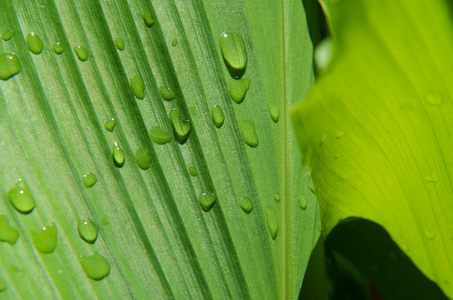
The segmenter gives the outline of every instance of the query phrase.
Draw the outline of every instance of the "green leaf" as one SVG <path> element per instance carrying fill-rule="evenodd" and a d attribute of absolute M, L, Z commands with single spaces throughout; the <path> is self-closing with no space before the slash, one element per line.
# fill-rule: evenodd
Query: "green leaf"
<path fill-rule="evenodd" d="M 11 39 L 0 42 L 0 53 L 15 52 L 22 70 L 14 76 L 17 66 L 12 55 L 4 66 L 0 56 L 0 74 L 10 79 L 0 81 L 0 211 L 7 219 L 6 228 L 19 230 L 19 238 L 15 244 L 0 243 L 0 279 L 7 283 L 1 298 L 46 299 L 126 299 L 130 298 L 225 299 L 297 298 L 310 251 L 319 235 L 317 202 L 308 188 L 309 180 L 296 145 L 288 112 L 298 99 L 306 95 L 313 82 L 312 49 L 301 1 L 160 1 L 46 1 L 41 5 L 23 0 L 2 0 L 0 12 L 0 32 L 13 30 Z M 220 51 L 219 36 L 226 31 L 241 35 L 248 56 L 245 76 L 250 79 L 250 86 L 242 103 L 236 104 L 230 96 L 228 83 L 231 77 Z M 36 205 L 28 215 L 16 211 L 7 195 L 19 177 L 27 183 Z M 38 252 L 33 243 L 33 233 L 53 224 L 56 230 L 56 249 L 48 254 Z M 243 142 L 240 123 L 253 122 L 259 144 L 253 149 Z M 274 209 L 278 230 L 275 240 L 271 236 L 265 211 L 268 207 Z M 220 104 L 222 124 L 213 122 L 212 108 Z M 214 202 L 207 202 L 199 198 L 203 193 L 216 196 Z M 96 227 L 78 229 L 78 224 L 89 221 Z M 30 31 L 34 33 L 33 45 L 27 44 L 25 38 Z M 241 205 L 244 196 L 252 202 Z M 298 203 L 307 203 L 303 210 Z"/>
<path fill-rule="evenodd" d="M 453 262 L 451 254 L 453 250 L 452 219 L 453 213 L 451 180 L 453 165 L 451 158 L 453 129 L 452 80 L 453 21 L 451 4 L 447 1 L 416 2 L 407 0 L 362 1 L 342 0 L 335 4 L 331 0 L 329 9 L 336 38 L 333 57 L 328 69 L 307 98 L 293 113 L 293 117 L 300 145 L 313 181 L 320 206 L 323 230 L 326 234 L 342 219 L 353 215 L 380 223 L 420 270 L 431 280 L 435 281 L 449 298 L 453 297 Z"/>

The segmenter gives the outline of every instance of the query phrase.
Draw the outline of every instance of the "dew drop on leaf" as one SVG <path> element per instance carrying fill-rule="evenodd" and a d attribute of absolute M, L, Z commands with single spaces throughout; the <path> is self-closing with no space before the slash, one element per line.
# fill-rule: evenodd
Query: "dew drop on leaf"
<path fill-rule="evenodd" d="M 27 214 L 31 212 L 35 207 L 35 202 L 31 192 L 26 182 L 20 179 L 19 179 L 14 188 L 10 189 L 7 193 L 7 195 L 15 209 L 23 214 Z"/>
<path fill-rule="evenodd" d="M 279 120 L 279 110 L 278 106 L 276 102 L 271 102 L 269 106 L 269 112 L 271 117 L 274 122 L 278 122 Z"/>
<path fill-rule="evenodd" d="M 278 202 L 279 202 L 281 198 L 280 199 L 280 194 L 276 193 L 274 196 L 274 199 Z"/>
<path fill-rule="evenodd" d="M 221 107 L 219 106 L 221 105 L 216 105 L 212 107 L 212 118 L 214 123 L 217 128 L 219 128 L 223 125 L 225 118 L 225 116 Z"/>
<path fill-rule="evenodd" d="M 111 132 L 112 132 L 116 124 L 116 122 L 115 118 L 111 117 L 113 118 L 111 118 L 104 123 L 104 125 L 105 129 Z"/>
<path fill-rule="evenodd" d="M 13 35 L 13 30 L 7 30 L 3 32 L 1 36 L 1 39 L 5 41 L 7 41 L 11 39 Z"/>
<path fill-rule="evenodd" d="M 255 126 L 254 122 L 250 120 L 245 120 L 240 123 L 240 129 L 243 140 L 247 145 L 253 148 L 257 147 L 259 145 L 259 141 L 258 137 L 256 133 Z"/>
<path fill-rule="evenodd" d="M 202 193 L 199 198 L 199 202 L 202 208 L 205 212 L 207 212 L 212 208 L 215 203 L 217 199 L 215 193 Z"/>
<path fill-rule="evenodd" d="M 149 169 L 151 165 L 151 154 L 150 150 L 146 147 L 142 147 L 138 148 L 134 156 L 134 158 L 136 162 L 140 169 L 145 170 Z"/>
<path fill-rule="evenodd" d="M 159 92 L 162 98 L 167 101 L 173 100 L 176 96 L 174 91 L 169 87 L 164 86 L 160 86 L 159 88 Z"/>
<path fill-rule="evenodd" d="M 115 142 L 113 147 L 112 156 L 115 166 L 120 167 L 121 167 L 124 165 L 125 161 L 125 154 L 123 150 L 119 145 L 117 142 Z"/>
<path fill-rule="evenodd" d="M 123 51 L 125 48 L 125 44 L 124 40 L 120 37 L 118 37 L 114 39 L 114 42 L 118 50 Z"/>
<path fill-rule="evenodd" d="M 162 145 L 170 142 L 171 140 L 171 135 L 158 126 L 154 126 L 150 128 L 150 134 L 151 140 L 155 143 Z"/>
<path fill-rule="evenodd" d="M 95 252 L 92 256 L 83 256 L 85 255 L 80 256 L 80 262 L 83 269 L 87 276 L 92 279 L 97 281 L 101 280 L 109 275 L 111 269 L 109 261 L 107 259 Z"/>
<path fill-rule="evenodd" d="M 40 231 L 36 232 L 32 232 L 32 235 L 33 243 L 35 247 L 39 252 L 44 253 L 51 253 L 55 250 L 57 243 L 57 230 L 53 223 L 52 225 L 43 227 Z"/>
<path fill-rule="evenodd" d="M 299 206 L 300 206 L 302 210 L 306 210 L 307 206 L 307 201 L 305 197 L 301 196 L 300 195 L 299 202 Z"/>
<path fill-rule="evenodd" d="M 87 219 L 85 220 L 79 220 L 77 226 L 78 232 L 81 238 L 88 243 L 93 244 L 96 240 L 98 236 L 98 229 L 97 225 L 92 222 L 91 220 Z"/>
<path fill-rule="evenodd" d="M 178 40 L 176 38 L 172 38 L 171 45 L 171 46 L 175 47 L 178 43 Z"/>
<path fill-rule="evenodd" d="M 338 132 L 336 135 L 336 139 L 339 139 L 344 136 L 344 132 Z"/>
<path fill-rule="evenodd" d="M 6 282 L 2 279 L 0 279 L 0 292 L 2 292 L 6 291 L 7 287 Z"/>
<path fill-rule="evenodd" d="M 266 213 L 268 228 L 272 238 L 274 240 L 276 239 L 278 231 L 278 222 L 277 215 L 274 208 L 270 207 L 266 207 L 265 211 Z"/>
<path fill-rule="evenodd" d="M 6 80 L 10 78 L 20 72 L 21 68 L 21 65 L 16 55 L 12 53 L 1 53 L 0 56 L 0 79 L 2 80 Z"/>
<path fill-rule="evenodd" d="M 53 51 L 57 54 L 61 54 L 64 50 L 64 47 L 60 42 L 56 42 L 55 44 L 54 42 L 52 49 L 53 47 Z"/>
<path fill-rule="evenodd" d="M 92 173 L 91 172 L 83 175 L 82 175 L 81 179 L 83 184 L 86 188 L 92 187 L 97 181 L 97 180 L 96 176 Z"/>
<path fill-rule="evenodd" d="M 130 84 L 132 92 L 137 99 L 144 99 L 145 95 L 145 93 L 144 91 L 145 87 L 143 79 L 141 75 L 139 74 L 135 75 L 130 79 Z"/>
<path fill-rule="evenodd" d="M 103 217 L 100 221 L 100 223 L 102 226 L 106 226 L 110 223 L 104 218 Z"/>
<path fill-rule="evenodd" d="M 0 242 L 6 242 L 12 245 L 14 245 L 16 242 L 19 236 L 19 232 L 15 229 L 10 226 L 6 216 L 0 213 Z"/>
<path fill-rule="evenodd" d="M 170 111 L 169 116 L 171 122 L 173 127 L 174 132 L 178 141 L 178 142 L 183 143 L 186 141 L 189 135 L 191 128 L 191 126 L 189 120 L 183 120 L 181 116 L 181 109 L 179 108 L 175 108 Z"/>
<path fill-rule="evenodd" d="M 86 61 L 88 58 L 88 53 L 86 49 L 82 46 L 78 45 L 78 46 L 73 47 L 73 49 L 78 58 L 82 61 Z"/>
<path fill-rule="evenodd" d="M 239 104 L 242 103 L 250 86 L 251 80 L 248 78 L 234 79 L 230 78 L 229 92 L 231 97 L 235 102 Z"/>
<path fill-rule="evenodd" d="M 27 34 L 26 41 L 28 50 L 34 54 L 36 54 L 36 55 L 41 53 L 43 49 L 43 44 L 39 36 L 33 32 L 31 32 Z"/>
<path fill-rule="evenodd" d="M 443 102 L 443 96 L 440 94 L 432 92 L 430 92 L 424 95 L 424 99 L 429 105 L 436 106 L 440 106 Z"/>
<path fill-rule="evenodd" d="M 244 74 L 247 66 L 247 62 L 248 58 L 246 49 L 244 41 L 240 35 L 236 33 L 230 32 L 225 32 L 220 35 L 219 42 L 222 55 L 226 66 L 231 76 L 235 78 L 241 78 Z"/>
<path fill-rule="evenodd" d="M 240 199 L 239 204 L 241 208 L 245 213 L 249 214 L 253 209 L 253 202 L 247 197 L 245 196 Z"/>
<path fill-rule="evenodd" d="M 198 173 L 195 167 L 193 166 L 189 166 L 188 169 L 190 175 L 194 177 L 198 175 Z"/>
<path fill-rule="evenodd" d="M 153 17 L 151 13 L 152 12 L 145 12 L 143 15 L 143 19 L 146 26 L 148 27 L 152 27 L 155 22 Z"/>

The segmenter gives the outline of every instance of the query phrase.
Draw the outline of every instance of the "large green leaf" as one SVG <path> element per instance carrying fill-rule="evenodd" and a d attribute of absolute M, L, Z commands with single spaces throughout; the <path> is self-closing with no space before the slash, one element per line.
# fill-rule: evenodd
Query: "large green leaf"
<path fill-rule="evenodd" d="M 1 297 L 16 299 L 162 298 L 197 299 L 293 298 L 297 297 L 310 252 L 319 234 L 317 227 L 317 204 L 308 188 L 308 182 L 294 138 L 288 111 L 300 97 L 305 95 L 313 82 L 312 48 L 301 1 L 149 1 L 92 0 L 46 1 L 5 0 L 0 3 L 0 31 L 14 31 L 11 39 L 0 42 L 0 53 L 15 52 L 21 65 L 21 72 L 0 84 L 0 211 L 21 236 L 15 244 L 0 243 L 0 278 L 8 285 Z M 249 59 L 244 78 L 251 78 L 251 85 L 243 103 L 237 104 L 230 98 L 228 85 L 232 79 L 223 61 L 219 45 L 219 36 L 226 31 L 238 33 L 244 40 Z M 172 134 L 169 111 L 178 106 L 184 117 L 190 120 L 191 128 L 187 141 L 175 141 L 162 145 L 152 142 L 149 132 L 155 125 Z M 19 178 L 28 183 L 37 207 L 29 214 L 22 214 L 14 209 L 7 194 Z M 104 280 L 95 281 L 86 277 L 78 256 L 97 252 L 109 261 L 112 270 Z M 39 253 L 33 243 L 33 233 L 53 223 L 57 230 L 57 248 L 50 254 Z M 76 230 L 79 219 L 91 219 L 100 229 L 98 240 L 92 245 L 83 241 Z M 253 120 L 260 145 L 252 149 L 242 141 L 240 125 Z M 135 99 L 130 86 L 129 78 L 140 74 L 144 81 L 144 100 Z M 133 158 L 140 146 L 149 150 L 151 168 L 142 171 Z M 26 36 L 33 31 L 43 42 L 43 52 L 35 55 L 27 49 Z M 210 211 L 203 211 L 198 200 L 202 193 L 215 193 L 217 200 Z M 212 119 L 211 108 L 219 103 L 226 119 L 222 127 L 217 128 Z M 115 141 L 125 153 L 125 164 L 121 168 L 113 162 L 112 151 Z M 274 209 L 278 230 L 275 241 L 269 233 L 267 211 Z M 89 189 L 82 184 L 81 176 L 91 171 L 99 180 Z M 240 208 L 239 199 L 246 196 L 253 202 L 253 210 L 249 215 Z M 177 97 L 165 102 L 159 92 L 161 86 L 171 87 Z M 78 45 L 88 50 L 88 60 L 81 61 L 72 49 Z M 148 28 L 141 16 L 150 12 L 156 23 Z M 117 123 L 112 132 L 106 130 L 103 123 L 114 117 Z M 124 51 L 116 49 L 114 40 L 119 36 L 126 42 Z M 54 53 L 52 45 L 59 41 L 65 48 L 61 54 Z M 270 108 L 279 116 L 278 122 L 271 119 Z M 3 59 L 0 69 L 5 72 L 6 63 Z"/>
<path fill-rule="evenodd" d="M 295 110 L 293 115 L 302 151 L 315 186 L 315 191 L 319 200 L 324 233 L 328 233 L 340 220 L 350 216 L 362 217 L 381 224 L 415 264 L 428 278 L 436 282 L 448 297 L 453 297 L 453 262 L 451 254 L 453 250 L 453 194 L 451 177 L 453 173 L 452 147 L 453 123 L 452 81 L 453 77 L 453 19 L 451 2 L 442 0 L 431 1 L 381 0 L 342 1 L 323 1 L 328 7 L 336 37 L 333 57 L 328 69 L 304 102 Z"/>

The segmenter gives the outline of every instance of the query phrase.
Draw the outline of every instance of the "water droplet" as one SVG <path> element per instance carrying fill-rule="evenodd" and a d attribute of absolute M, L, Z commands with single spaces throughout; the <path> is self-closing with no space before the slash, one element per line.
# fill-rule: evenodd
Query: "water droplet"
<path fill-rule="evenodd" d="M 305 197 L 301 196 L 300 195 L 299 202 L 299 206 L 300 206 L 302 210 L 306 210 L 307 206 L 307 201 Z"/>
<path fill-rule="evenodd" d="M 432 240 L 435 238 L 435 233 L 431 230 L 428 228 L 424 228 L 423 232 L 425 236 L 427 239 Z"/>
<path fill-rule="evenodd" d="M 1 36 L 2 40 L 7 41 L 12 38 L 14 32 L 12 31 L 14 30 L 7 30 L 3 32 Z"/>
<path fill-rule="evenodd" d="M 120 167 L 121 167 L 124 165 L 125 161 L 125 154 L 117 142 L 114 142 L 113 150 L 112 152 L 112 156 L 115 166 Z"/>
<path fill-rule="evenodd" d="M 25 181 L 19 179 L 14 188 L 10 189 L 7 193 L 7 195 L 15 209 L 23 214 L 27 214 L 31 212 L 35 207 L 35 202 L 33 198 L 32 194 L 28 186 Z"/>
<path fill-rule="evenodd" d="M 33 32 L 29 33 L 28 32 L 26 39 L 27 46 L 29 51 L 37 55 L 41 53 L 43 49 L 43 44 L 41 40 L 38 35 Z"/>
<path fill-rule="evenodd" d="M 53 223 L 52 225 L 44 227 L 39 231 L 37 232 L 32 232 L 32 235 L 33 243 L 35 247 L 39 252 L 44 253 L 51 253 L 55 250 L 57 243 L 57 230 Z"/>
<path fill-rule="evenodd" d="M 145 95 L 144 91 L 145 87 L 143 79 L 141 75 L 139 74 L 137 74 L 130 79 L 130 83 L 131 89 L 135 97 L 139 99 L 144 99 Z"/>
<path fill-rule="evenodd" d="M 174 48 L 178 43 L 178 40 L 176 38 L 172 38 L 171 44 Z"/>
<path fill-rule="evenodd" d="M 215 203 L 217 199 L 216 195 L 213 193 L 202 193 L 199 198 L 199 202 L 202 208 L 205 212 L 207 212 L 212 208 Z"/>
<path fill-rule="evenodd" d="M 424 177 L 425 181 L 432 183 L 437 183 L 439 181 L 438 176 L 436 172 L 432 172 L 428 174 Z"/>
<path fill-rule="evenodd" d="M 114 39 L 114 42 L 118 50 L 123 51 L 125 48 L 125 44 L 124 40 L 120 37 L 118 37 Z"/>
<path fill-rule="evenodd" d="M 278 203 L 281 199 L 280 196 L 277 192 L 274 196 L 274 198 Z"/>
<path fill-rule="evenodd" d="M 315 187 L 311 184 L 308 186 L 311 192 L 315 195 L 316 195 Z"/>
<path fill-rule="evenodd" d="M 214 123 L 217 128 L 219 128 L 223 125 L 225 118 L 225 116 L 221 107 L 219 106 L 221 105 L 216 105 L 212 107 L 212 118 Z"/>
<path fill-rule="evenodd" d="M 172 124 L 174 132 L 179 143 L 184 143 L 187 139 L 189 135 L 191 128 L 191 126 L 189 120 L 186 120 L 182 119 L 181 114 L 181 109 L 179 108 L 175 108 L 171 110 L 169 114 L 170 120 Z"/>
<path fill-rule="evenodd" d="M 265 212 L 266 212 L 268 228 L 273 240 L 275 240 L 277 236 L 278 230 L 278 221 L 276 212 L 274 208 L 270 207 L 266 207 Z"/>
<path fill-rule="evenodd" d="M 269 106 L 269 112 L 273 121 L 276 122 L 280 121 L 279 120 L 279 108 L 277 103 L 275 102 L 271 102 Z"/>
<path fill-rule="evenodd" d="M 80 256 L 80 262 L 83 269 L 87 276 L 92 279 L 98 281 L 104 278 L 109 275 L 111 269 L 110 264 L 107 259 L 95 252 L 92 256 L 83 256 L 85 255 Z"/>
<path fill-rule="evenodd" d="M 151 154 L 150 150 L 146 147 L 141 147 L 139 148 L 138 148 L 134 156 L 136 162 L 140 169 L 145 170 L 149 169 L 151 165 Z"/>
<path fill-rule="evenodd" d="M 86 61 L 88 58 L 88 53 L 86 49 L 82 46 L 78 45 L 80 46 L 77 46 L 73 47 L 73 49 L 78 58 L 82 61 Z"/>
<path fill-rule="evenodd" d="M 193 166 L 189 166 L 188 169 L 190 175 L 194 177 L 198 175 L 198 173 L 195 167 Z"/>
<path fill-rule="evenodd" d="M 231 97 L 235 102 L 239 104 L 242 103 L 250 86 L 251 81 L 249 78 L 235 79 L 230 78 L 229 92 Z"/>
<path fill-rule="evenodd" d="M 241 208 L 245 213 L 249 214 L 253 209 L 253 202 L 247 197 L 245 196 L 240 199 L 239 204 Z"/>
<path fill-rule="evenodd" d="M 429 105 L 438 106 L 442 104 L 443 102 L 443 96 L 440 94 L 431 92 L 424 95 L 424 99 Z"/>
<path fill-rule="evenodd" d="M 327 138 L 326 134 L 324 134 L 321 139 L 319 143 L 319 148 L 321 148 L 324 144 Z"/>
<path fill-rule="evenodd" d="M 143 15 L 143 19 L 146 26 L 148 27 L 152 27 L 155 22 L 153 17 L 151 13 L 152 12 L 145 12 Z"/>
<path fill-rule="evenodd" d="M 2 279 L 0 279 L 0 292 L 4 292 L 7 288 L 6 282 Z"/>
<path fill-rule="evenodd" d="M 336 135 L 336 139 L 339 139 L 344 136 L 344 132 L 338 132 Z"/>
<path fill-rule="evenodd" d="M 21 68 L 21 66 L 19 60 L 15 54 L 11 53 L 1 53 L 0 56 L 0 79 L 2 80 L 6 80 L 10 78 L 20 72 Z"/>
<path fill-rule="evenodd" d="M 174 91 L 169 87 L 164 86 L 160 86 L 159 88 L 159 92 L 162 98 L 167 101 L 173 100 L 176 96 Z"/>
<path fill-rule="evenodd" d="M 341 155 L 342 154 L 338 153 L 335 155 L 335 159 L 338 159 Z"/>
<path fill-rule="evenodd" d="M 103 217 L 100 221 L 100 223 L 102 226 L 106 226 L 110 223 L 104 218 Z"/>
<path fill-rule="evenodd" d="M 60 42 L 56 42 L 55 44 L 54 42 L 52 49 L 53 47 L 53 51 L 57 54 L 61 54 L 64 50 L 64 47 Z"/>
<path fill-rule="evenodd" d="M 236 33 L 230 32 L 225 32 L 220 35 L 219 42 L 222 55 L 226 66 L 231 76 L 235 78 L 241 78 L 244 74 L 247 66 L 247 62 L 248 58 L 244 41 L 240 35 Z"/>
<path fill-rule="evenodd" d="M 111 118 L 104 123 L 104 125 L 105 129 L 111 132 L 112 132 L 116 124 L 116 122 L 115 118 L 111 117 L 113 118 Z"/>
<path fill-rule="evenodd" d="M 18 231 L 10 226 L 6 216 L 0 213 L 0 242 L 6 242 L 12 245 L 14 245 L 18 239 L 19 235 Z"/>
<path fill-rule="evenodd" d="M 171 140 L 171 135 L 158 126 L 155 126 L 150 128 L 150 134 L 151 140 L 155 143 L 162 145 L 170 142 Z"/>
<path fill-rule="evenodd" d="M 16 266 L 11 266 L 11 268 L 10 268 L 12 272 L 19 273 L 20 273 L 23 271 Z"/>
<path fill-rule="evenodd" d="M 240 129 L 243 140 L 246 144 L 253 148 L 257 147 L 259 143 L 259 141 L 258 137 L 256 133 L 255 126 L 254 122 L 250 120 L 245 120 L 240 123 Z"/>
<path fill-rule="evenodd" d="M 98 236 L 98 228 L 91 220 L 87 219 L 88 220 L 79 220 L 77 226 L 78 232 L 81 238 L 88 243 L 93 244 L 96 240 Z"/>
<path fill-rule="evenodd" d="M 333 46 L 333 42 L 332 38 L 328 37 L 327 37 L 319 43 L 316 47 L 314 51 L 314 60 L 315 68 L 318 73 L 323 73 L 327 68 L 330 62 L 332 55 Z"/>
<path fill-rule="evenodd" d="M 91 172 L 83 175 L 82 175 L 81 179 L 83 184 L 86 188 L 92 187 L 97 181 L 97 180 L 96 176 L 92 173 Z"/>

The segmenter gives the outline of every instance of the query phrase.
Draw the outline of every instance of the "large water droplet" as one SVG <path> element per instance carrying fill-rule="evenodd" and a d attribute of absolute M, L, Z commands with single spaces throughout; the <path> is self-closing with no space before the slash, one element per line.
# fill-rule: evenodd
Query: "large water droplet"
<path fill-rule="evenodd" d="M 250 86 L 250 84 L 251 80 L 249 78 L 235 79 L 230 78 L 229 92 L 231 97 L 235 102 L 239 104 L 242 103 Z"/>
<path fill-rule="evenodd" d="M 3 32 L 1 36 L 2 40 L 7 41 L 12 37 L 14 32 L 12 31 L 14 30 L 7 30 Z"/>
<path fill-rule="evenodd" d="M 41 40 L 38 35 L 33 32 L 29 33 L 28 32 L 26 39 L 27 46 L 29 51 L 37 55 L 41 53 L 43 49 L 43 44 Z"/>
<path fill-rule="evenodd" d="M 98 236 L 98 229 L 97 225 L 92 222 L 92 221 L 88 219 L 86 220 L 79 220 L 77 226 L 78 232 L 81 238 L 88 243 L 93 244 L 96 240 Z"/>
<path fill-rule="evenodd" d="M 279 108 L 277 103 L 275 102 L 271 102 L 269 105 L 269 112 L 273 121 L 276 122 L 280 121 L 279 120 Z"/>
<path fill-rule="evenodd" d="M 64 50 L 64 47 L 60 42 L 56 42 L 55 44 L 54 42 L 52 49 L 53 47 L 53 51 L 57 54 L 61 54 Z"/>
<path fill-rule="evenodd" d="M 443 96 L 440 94 L 432 92 L 431 92 L 424 95 L 424 100 L 430 105 L 436 106 L 440 106 L 443 102 Z"/>
<path fill-rule="evenodd" d="M 300 195 L 299 202 L 299 206 L 300 206 L 302 210 L 306 210 L 307 206 L 307 201 L 305 197 L 301 196 Z"/>
<path fill-rule="evenodd" d="M 111 118 L 104 123 L 104 125 L 105 129 L 111 132 L 112 132 L 116 124 L 116 122 L 115 118 L 111 117 L 113 118 Z"/>
<path fill-rule="evenodd" d="M 259 145 L 259 141 L 258 137 L 256 133 L 255 126 L 254 122 L 250 120 L 245 120 L 240 123 L 240 129 L 243 140 L 246 144 L 253 148 L 257 147 Z"/>
<path fill-rule="evenodd" d="M 224 61 L 229 72 L 232 77 L 237 78 L 241 78 L 244 74 L 247 66 L 247 62 L 248 58 L 244 41 L 240 35 L 236 33 L 230 32 L 226 32 L 220 35 L 219 42 L 221 51 Z"/>
<path fill-rule="evenodd" d="M 118 37 L 114 39 L 114 42 L 118 50 L 123 51 L 125 48 L 125 44 L 124 40 L 120 37 Z"/>
<path fill-rule="evenodd" d="M 148 27 L 152 27 L 155 22 L 153 17 L 151 13 L 152 12 L 145 12 L 143 15 L 143 19 L 146 26 Z"/>
<path fill-rule="evenodd" d="M 150 134 L 151 140 L 155 143 L 162 145 L 170 142 L 171 140 L 171 135 L 158 126 L 155 126 L 150 128 Z"/>
<path fill-rule="evenodd" d="M 159 92 L 162 98 L 167 101 L 173 100 L 176 96 L 174 91 L 169 87 L 165 86 L 160 86 L 159 88 Z"/>
<path fill-rule="evenodd" d="M 188 169 L 190 175 L 194 177 L 198 175 L 198 173 L 195 167 L 193 166 L 189 166 Z"/>
<path fill-rule="evenodd" d="M 81 179 L 83 184 L 86 188 L 92 187 L 97 181 L 97 180 L 96 176 L 92 173 L 91 172 L 83 175 L 82 175 Z"/>
<path fill-rule="evenodd" d="M 6 282 L 2 279 L 0 279 L 0 292 L 4 292 L 7 288 Z"/>
<path fill-rule="evenodd" d="M 150 150 L 146 147 L 140 147 L 136 152 L 134 156 L 135 160 L 137 164 L 142 170 L 146 170 L 150 168 L 151 164 L 151 154 Z"/>
<path fill-rule="evenodd" d="M 249 214 L 253 209 L 253 202 L 247 197 L 245 196 L 240 199 L 239 204 L 241 208 L 245 213 Z"/>
<path fill-rule="evenodd" d="M 202 193 L 199 198 L 199 202 L 202 208 L 205 212 L 207 212 L 212 208 L 215 203 L 217 199 L 216 195 L 213 193 Z"/>
<path fill-rule="evenodd" d="M 323 73 L 327 68 L 330 62 L 332 56 L 333 44 L 333 40 L 329 37 L 327 37 L 319 43 L 316 47 L 314 51 L 314 58 L 315 68 L 318 73 Z"/>
<path fill-rule="evenodd" d="M 88 58 L 88 53 L 86 49 L 82 46 L 78 45 L 78 46 L 73 47 L 73 49 L 78 58 L 82 61 L 86 61 Z"/>
<path fill-rule="evenodd" d="M 277 193 L 274 195 L 274 199 L 278 202 L 281 200 L 280 195 L 281 194 Z"/>
<path fill-rule="evenodd" d="M 171 46 L 175 47 L 178 43 L 178 40 L 176 38 L 172 38 L 171 45 Z"/>
<path fill-rule="evenodd" d="M 7 193 L 7 195 L 15 209 L 23 214 L 27 214 L 31 212 L 35 207 L 35 203 L 31 192 L 26 182 L 20 179 L 19 179 L 17 183 L 14 188 L 10 189 Z"/>
<path fill-rule="evenodd" d="M 1 53 L 0 56 L 0 79 L 2 80 L 6 80 L 10 78 L 21 71 L 21 65 L 16 55 L 12 53 Z"/>
<path fill-rule="evenodd" d="M 145 95 L 144 88 L 145 90 L 145 87 L 143 79 L 141 75 L 139 74 L 137 74 L 130 79 L 130 84 L 132 92 L 136 98 L 140 99 L 144 99 Z"/>
<path fill-rule="evenodd" d="M 217 128 L 219 128 L 223 125 L 225 118 L 225 116 L 221 107 L 219 106 L 221 105 L 216 105 L 212 107 L 212 118 L 214 123 Z"/>
<path fill-rule="evenodd" d="M 92 256 L 80 256 L 80 262 L 82 267 L 87 276 L 92 279 L 98 281 L 104 278 L 109 275 L 111 269 L 110 264 L 107 259 L 95 252 Z"/>
<path fill-rule="evenodd" d="M 169 115 L 173 128 L 176 138 L 179 143 L 184 143 L 187 139 L 189 135 L 191 128 L 191 126 L 189 120 L 183 120 L 181 116 L 181 109 L 179 108 L 175 108 L 170 111 Z"/>
<path fill-rule="evenodd" d="M 273 240 L 275 240 L 277 236 L 278 230 L 278 221 L 276 212 L 274 208 L 270 207 L 266 207 L 265 212 L 266 212 L 268 228 Z"/>
<path fill-rule="evenodd" d="M 120 167 L 121 167 L 124 165 L 125 161 L 125 154 L 123 150 L 119 145 L 117 142 L 115 142 L 113 147 L 112 156 L 115 166 Z"/>
<path fill-rule="evenodd" d="M 37 232 L 32 232 L 32 235 L 33 243 L 35 247 L 39 252 L 44 253 L 52 253 L 56 247 L 57 243 L 57 228 L 56 228 L 53 223 L 52 225 L 44 227 L 39 231 Z"/>
<path fill-rule="evenodd" d="M 10 226 L 6 216 L 0 213 L 0 242 L 6 242 L 12 245 L 14 245 L 16 242 L 19 236 L 19 232 L 15 229 Z"/>

